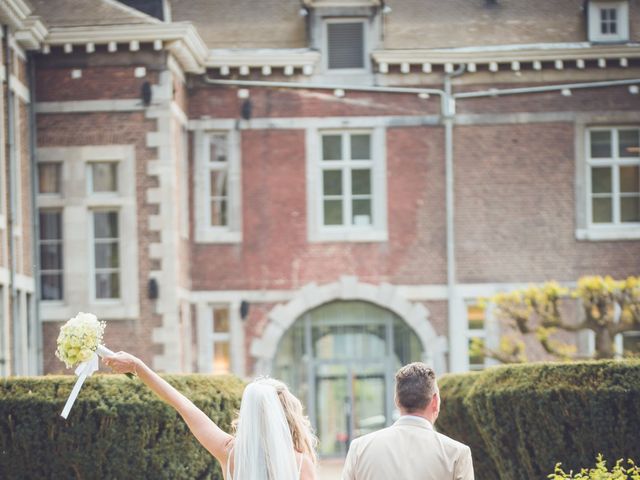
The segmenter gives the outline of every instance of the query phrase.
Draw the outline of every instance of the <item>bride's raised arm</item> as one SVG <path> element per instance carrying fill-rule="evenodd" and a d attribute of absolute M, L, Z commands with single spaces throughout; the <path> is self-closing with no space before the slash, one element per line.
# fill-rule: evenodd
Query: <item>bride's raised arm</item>
<path fill-rule="evenodd" d="M 185 396 L 173 387 L 152 370 L 138 358 L 125 352 L 118 352 L 113 356 L 102 359 L 104 363 L 118 373 L 134 373 L 153 391 L 164 401 L 173 407 L 184 419 L 192 433 L 203 446 L 224 466 L 227 460 L 227 446 L 233 437 L 221 429 L 203 412 L 199 409 Z"/>

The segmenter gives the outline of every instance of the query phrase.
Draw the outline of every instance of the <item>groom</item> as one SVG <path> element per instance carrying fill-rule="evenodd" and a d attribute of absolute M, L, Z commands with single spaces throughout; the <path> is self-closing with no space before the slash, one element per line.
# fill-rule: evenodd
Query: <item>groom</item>
<path fill-rule="evenodd" d="M 405 480 L 473 480 L 474 476 L 471 455 L 469 447 L 435 431 L 433 426 L 438 416 L 440 405 L 440 397 L 434 371 L 422 363 L 417 362 L 402 367 L 396 374 L 395 400 L 401 416 L 392 426 L 363 436 L 353 441 L 350 445 L 341 480 L 388 480 L 392 479 Z"/>

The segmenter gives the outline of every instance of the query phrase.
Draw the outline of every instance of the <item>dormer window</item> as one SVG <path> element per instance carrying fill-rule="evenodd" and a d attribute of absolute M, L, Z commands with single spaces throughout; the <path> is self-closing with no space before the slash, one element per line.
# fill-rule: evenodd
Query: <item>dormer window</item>
<path fill-rule="evenodd" d="M 588 22 L 589 40 L 593 42 L 624 42 L 629 40 L 629 30 L 628 1 L 589 1 Z"/>
<path fill-rule="evenodd" d="M 326 36 L 326 64 L 327 70 L 343 72 L 350 71 L 363 71 L 367 69 L 366 44 L 367 40 L 366 29 L 366 24 L 364 20 L 344 19 L 331 19 L 326 21 Z"/>

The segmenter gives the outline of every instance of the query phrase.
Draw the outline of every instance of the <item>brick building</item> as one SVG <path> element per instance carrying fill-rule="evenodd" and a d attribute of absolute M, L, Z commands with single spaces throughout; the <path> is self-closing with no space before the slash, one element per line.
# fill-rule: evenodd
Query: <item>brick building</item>
<path fill-rule="evenodd" d="M 584 274 L 638 275 L 640 263 L 640 111 L 640 3 L 636 0 L 567 1 L 485 0 L 199 0 L 135 1 L 9 0 L 1 4 L 4 50 L 12 52 L 10 89 L 3 92 L 5 138 L 16 138 L 3 152 L 1 308 L 4 373 L 60 372 L 63 365 L 53 357 L 59 324 L 79 311 L 91 311 L 108 322 L 106 342 L 112 348 L 132 351 L 157 369 L 254 375 L 268 373 L 284 378 L 305 401 L 321 439 L 321 454 L 341 455 L 350 437 L 389 423 L 392 417 L 392 373 L 399 364 L 423 358 L 441 372 L 482 368 L 488 360 L 469 357 L 469 339 L 479 336 L 496 343 L 500 330 L 490 313 L 476 306 L 477 297 L 548 279 L 571 283 Z M 638 335 L 618 339 L 622 349 L 638 349 Z M 31 225 L 35 225 L 40 247 L 33 248 Z M 588 337 L 575 339 L 588 351 Z"/>

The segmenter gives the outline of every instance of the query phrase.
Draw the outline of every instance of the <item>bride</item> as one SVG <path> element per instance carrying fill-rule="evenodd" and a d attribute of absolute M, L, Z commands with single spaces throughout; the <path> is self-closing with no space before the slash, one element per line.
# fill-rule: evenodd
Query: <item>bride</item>
<path fill-rule="evenodd" d="M 287 389 L 285 384 L 276 380 L 267 378 L 255 380 L 245 388 L 242 398 L 235 436 L 223 431 L 203 412 L 196 407 L 191 401 L 165 381 L 139 359 L 125 352 L 119 352 L 113 356 L 102 359 L 104 363 L 118 373 L 134 373 L 163 400 L 173 407 L 181 415 L 196 438 L 221 464 L 225 480 L 315 480 L 316 440 L 312 433 L 308 419 L 303 415 L 301 402 Z"/>

